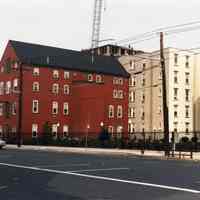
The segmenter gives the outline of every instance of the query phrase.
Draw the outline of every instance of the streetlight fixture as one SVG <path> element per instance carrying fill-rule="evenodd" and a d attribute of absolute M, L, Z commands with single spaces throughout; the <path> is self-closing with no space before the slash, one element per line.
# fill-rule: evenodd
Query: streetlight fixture
<path fill-rule="evenodd" d="M 88 147 L 88 137 L 90 126 L 91 125 L 87 124 L 87 130 L 86 134 L 85 147 Z"/>

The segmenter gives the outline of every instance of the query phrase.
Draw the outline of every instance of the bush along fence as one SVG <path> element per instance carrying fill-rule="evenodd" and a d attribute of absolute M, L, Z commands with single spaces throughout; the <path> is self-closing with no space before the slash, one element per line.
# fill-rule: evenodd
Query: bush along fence
<path fill-rule="evenodd" d="M 163 132 L 142 132 L 123 134 L 115 133 L 109 134 L 111 133 L 105 132 L 99 133 L 97 136 L 93 133 L 88 133 L 87 135 L 80 133 L 75 133 L 63 136 L 63 134 L 58 134 L 56 136 L 48 132 L 43 134 L 42 136 L 29 138 L 27 137 L 23 137 L 22 144 L 25 145 L 51 145 L 56 146 L 77 147 L 81 147 L 104 148 L 115 148 L 127 149 L 150 150 L 155 150 L 164 151 L 167 147 L 169 150 L 184 151 L 196 151 L 200 152 L 200 132 L 195 132 L 185 133 L 181 132 L 177 133 L 172 133 L 174 132 L 169 133 L 169 142 L 166 143 L 165 136 Z M 8 134 L 2 138 L 10 144 L 17 144 L 17 134 Z M 22 134 L 25 135 L 33 135 L 31 134 Z M 123 137 L 124 134 L 126 137 Z"/>

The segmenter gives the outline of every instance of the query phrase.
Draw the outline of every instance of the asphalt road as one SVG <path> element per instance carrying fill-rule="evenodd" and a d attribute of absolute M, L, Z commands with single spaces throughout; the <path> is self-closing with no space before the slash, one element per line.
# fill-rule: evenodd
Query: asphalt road
<path fill-rule="evenodd" d="M 0 199 L 5 200 L 94 200 L 200 200 L 200 162 L 184 161 L 164 160 L 145 158 L 121 156 L 85 155 L 32 151 L 8 150 L 0 150 Z"/>

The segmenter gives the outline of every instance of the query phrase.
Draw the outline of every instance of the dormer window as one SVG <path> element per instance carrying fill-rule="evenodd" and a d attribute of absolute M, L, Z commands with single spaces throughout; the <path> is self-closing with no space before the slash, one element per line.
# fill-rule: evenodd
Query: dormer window
<path fill-rule="evenodd" d="M 33 68 L 33 76 L 39 76 L 39 68 L 35 68 L 37 67 Z"/>
<path fill-rule="evenodd" d="M 88 74 L 88 81 L 91 82 L 93 81 L 93 75 L 92 74 Z"/>
<path fill-rule="evenodd" d="M 53 70 L 53 77 L 54 79 L 58 79 L 59 77 L 59 71 L 57 70 Z"/>
<path fill-rule="evenodd" d="M 101 83 L 102 81 L 102 76 L 101 75 L 97 75 L 96 77 L 96 81 L 97 83 Z"/>

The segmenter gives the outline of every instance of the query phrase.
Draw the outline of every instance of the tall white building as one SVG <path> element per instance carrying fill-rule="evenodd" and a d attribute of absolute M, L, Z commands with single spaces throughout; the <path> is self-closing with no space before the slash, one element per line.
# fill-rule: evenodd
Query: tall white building
<path fill-rule="evenodd" d="M 149 132 L 149 138 L 157 139 L 163 136 L 155 133 L 163 131 L 163 119 L 162 86 L 162 78 L 160 62 L 160 52 L 158 51 L 148 53 L 144 53 L 133 55 L 126 55 L 119 58 L 120 61 L 131 75 L 130 81 L 129 108 L 129 130 L 133 136 L 138 134 L 136 133 Z M 176 136 L 176 141 L 185 136 L 189 137 L 189 138 L 193 136 L 192 131 L 200 131 L 200 123 L 198 123 L 200 118 L 200 87 L 199 89 L 200 83 L 199 79 L 200 75 L 198 64 L 200 62 L 200 58 L 192 52 L 173 48 L 166 48 L 164 51 L 165 59 L 167 94 L 167 101 L 169 112 L 169 131 L 177 133 Z"/>

